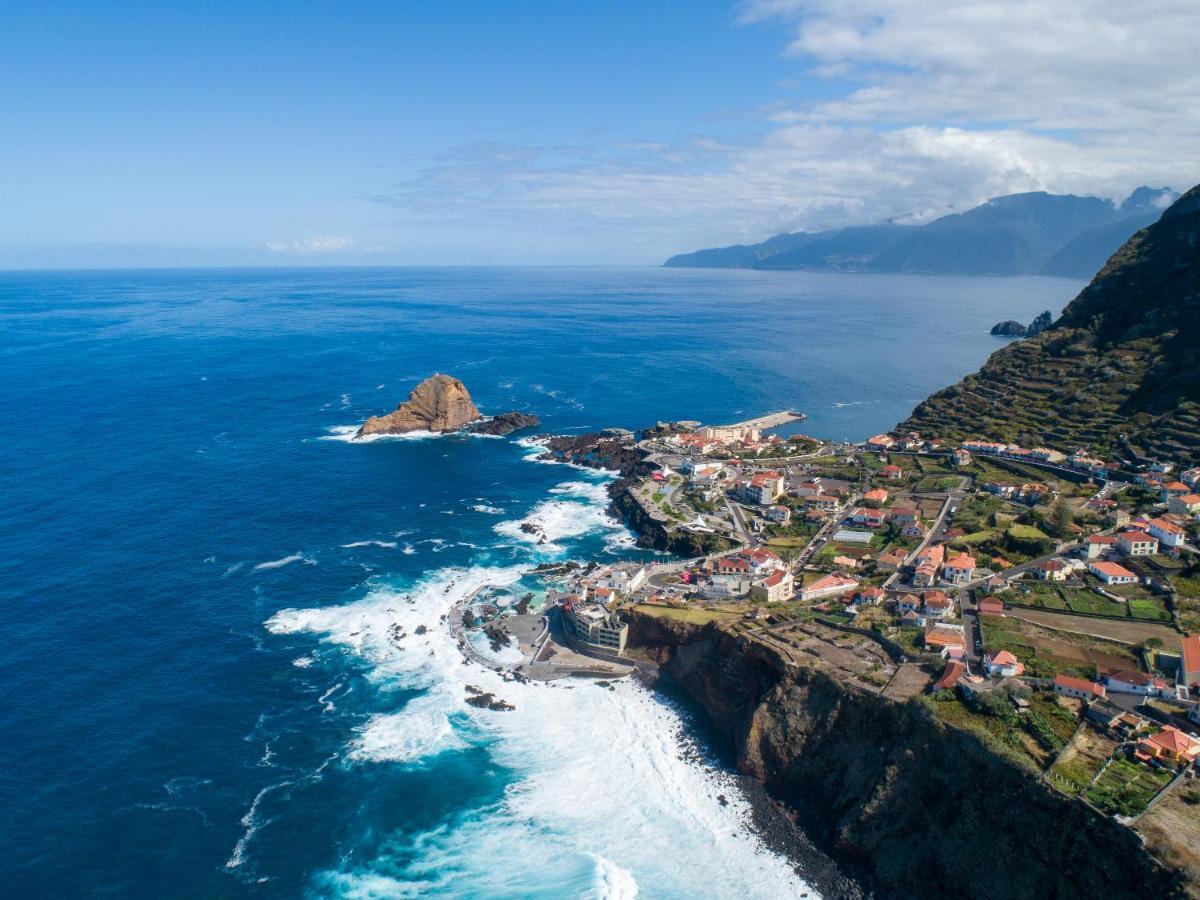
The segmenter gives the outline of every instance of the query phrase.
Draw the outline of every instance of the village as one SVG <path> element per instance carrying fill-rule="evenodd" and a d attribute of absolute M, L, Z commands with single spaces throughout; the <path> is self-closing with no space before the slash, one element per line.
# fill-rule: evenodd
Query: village
<path fill-rule="evenodd" d="M 547 578 L 545 630 L 553 624 L 559 645 L 603 668 L 588 673 L 618 678 L 638 665 L 629 612 L 701 624 L 716 622 L 775 648 L 790 660 L 824 666 L 855 687 L 899 701 L 916 700 L 948 724 L 973 732 L 1002 754 L 1039 773 L 1048 785 L 1169 844 L 1199 846 L 1197 761 L 1200 746 L 1200 468 L 1175 474 L 1168 463 L 1150 463 L 1130 472 L 1086 455 L 982 441 L 951 445 L 913 433 L 878 435 L 857 446 L 766 433 L 801 417 L 782 413 L 729 426 L 672 421 L 629 437 L 654 467 L 632 491 L 639 505 L 667 529 L 711 535 L 725 543 L 722 550 L 684 561 L 574 565 Z"/>

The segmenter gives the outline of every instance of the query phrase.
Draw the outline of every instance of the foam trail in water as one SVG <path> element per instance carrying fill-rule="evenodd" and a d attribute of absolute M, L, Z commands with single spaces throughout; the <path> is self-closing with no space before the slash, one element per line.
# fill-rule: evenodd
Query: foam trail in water
<path fill-rule="evenodd" d="M 297 553 L 278 559 L 257 564 L 253 568 L 254 571 L 260 571 L 271 570 L 281 568 L 297 562 L 303 561 L 307 564 L 315 564 L 315 561 L 309 559 L 301 554 Z"/>

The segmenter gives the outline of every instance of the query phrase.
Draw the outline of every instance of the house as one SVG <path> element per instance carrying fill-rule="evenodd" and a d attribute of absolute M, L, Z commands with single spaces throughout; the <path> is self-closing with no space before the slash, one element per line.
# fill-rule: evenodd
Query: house
<path fill-rule="evenodd" d="M 1200 739 L 1173 726 L 1166 725 L 1157 733 L 1145 738 L 1138 744 L 1135 755 L 1142 759 L 1154 759 L 1166 762 L 1192 764 L 1200 754 Z"/>
<path fill-rule="evenodd" d="M 819 579 L 806 587 L 800 588 L 799 593 L 801 599 L 806 601 L 843 594 L 857 587 L 859 582 L 854 579 L 839 573 L 833 573 Z"/>
<path fill-rule="evenodd" d="M 1089 571 L 1108 585 L 1134 584 L 1139 580 L 1137 575 L 1129 570 L 1113 562 L 1101 561 L 1094 561 L 1089 564 Z"/>
<path fill-rule="evenodd" d="M 892 521 L 900 525 L 906 524 L 919 521 L 919 512 L 916 508 L 906 507 L 894 507 L 891 512 L 891 517 Z"/>
<path fill-rule="evenodd" d="M 1164 502 L 1168 502 L 1173 497 L 1186 495 L 1192 492 L 1191 488 L 1185 483 L 1178 481 L 1172 481 L 1164 484 L 1161 487 L 1160 499 Z"/>
<path fill-rule="evenodd" d="M 1185 471 L 1180 476 L 1181 480 L 1194 489 L 1200 489 L 1200 467 L 1196 467 Z"/>
<path fill-rule="evenodd" d="M 950 659 L 938 680 L 933 684 L 932 688 L 934 691 L 954 689 L 953 688 L 965 673 L 965 666 L 962 661 L 955 659 Z"/>
<path fill-rule="evenodd" d="M 881 505 L 886 503 L 889 495 L 885 489 L 879 488 L 867 491 L 863 496 L 864 501 L 871 503 L 877 503 Z"/>
<path fill-rule="evenodd" d="M 1200 514 L 1200 494 L 1194 493 L 1190 493 L 1185 495 L 1172 497 L 1168 502 L 1168 511 L 1173 514 L 1185 516 L 1191 516 Z"/>
<path fill-rule="evenodd" d="M 1003 615 L 1005 607 L 1002 601 L 993 597 L 985 597 L 978 602 L 978 612 L 982 615 Z"/>
<path fill-rule="evenodd" d="M 1127 529 L 1117 534 L 1117 548 L 1124 556 L 1148 556 L 1157 553 L 1159 542 L 1156 538 L 1145 532 L 1135 529 Z"/>
<path fill-rule="evenodd" d="M 836 511 L 838 507 L 838 501 L 835 497 L 820 495 L 812 495 L 804 498 L 804 504 L 806 509 L 818 510 L 822 512 L 829 513 Z"/>
<path fill-rule="evenodd" d="M 834 556 L 833 563 L 835 567 L 854 570 L 858 568 L 860 564 L 859 560 L 853 557 L 841 556 Z"/>
<path fill-rule="evenodd" d="M 1118 670 L 1106 674 L 1104 678 L 1108 691 L 1116 693 L 1137 694 L 1145 696 L 1152 696 L 1162 694 L 1167 688 L 1167 683 L 1161 678 L 1133 670 Z"/>
<path fill-rule="evenodd" d="M 803 481 L 791 488 L 791 493 L 802 498 L 806 498 L 820 496 L 826 493 L 824 487 L 819 479 L 813 479 L 815 480 Z"/>
<path fill-rule="evenodd" d="M 769 507 L 766 511 L 765 515 L 768 520 L 776 524 L 786 525 L 790 523 L 791 519 L 791 510 L 785 506 L 776 504 Z"/>
<path fill-rule="evenodd" d="M 962 626 L 940 623 L 933 625 L 927 625 L 924 637 L 926 648 L 940 651 L 950 647 L 964 648 L 966 644 L 965 634 Z"/>
<path fill-rule="evenodd" d="M 1149 521 L 1149 535 L 1165 546 L 1173 548 L 1181 546 L 1185 542 L 1186 533 L 1182 527 L 1164 518 L 1154 518 Z"/>
<path fill-rule="evenodd" d="M 1088 537 L 1086 545 L 1086 555 L 1088 559 L 1095 559 L 1103 555 L 1106 551 L 1114 549 L 1117 544 L 1117 540 L 1116 536 L 1107 534 L 1099 534 Z"/>
<path fill-rule="evenodd" d="M 758 600 L 770 603 L 781 603 L 792 599 L 794 594 L 794 579 L 792 574 L 785 569 L 777 569 L 760 581 L 754 583 L 751 590 L 751 596 Z"/>
<path fill-rule="evenodd" d="M 906 557 L 905 553 L 900 549 L 896 549 L 891 551 L 880 554 L 876 560 L 876 569 L 881 572 L 894 572 L 903 564 Z"/>
<path fill-rule="evenodd" d="M 690 480 L 690 485 L 699 487 L 715 485 L 719 481 L 722 470 L 719 466 L 693 466 L 691 469 Z"/>
<path fill-rule="evenodd" d="M 882 510 L 863 507 L 859 507 L 854 510 L 849 517 L 850 521 L 854 524 L 871 528 L 876 528 L 882 526 L 886 518 L 886 514 Z"/>
<path fill-rule="evenodd" d="M 941 544 L 935 544 L 922 550 L 915 559 L 915 568 L 912 580 L 913 586 L 934 586 L 945 555 L 945 547 Z"/>
<path fill-rule="evenodd" d="M 1038 578 L 1044 581 L 1065 581 L 1072 569 L 1062 559 L 1054 558 L 1038 562 L 1033 569 Z"/>
<path fill-rule="evenodd" d="M 938 590 L 932 590 L 921 593 L 921 600 L 924 613 L 928 619 L 939 620 L 952 617 L 955 611 L 954 602 L 945 592 Z"/>
<path fill-rule="evenodd" d="M 1001 650 L 985 658 L 985 667 L 990 677 L 1015 677 L 1024 674 L 1025 667 L 1012 653 L 1006 650 Z"/>
<path fill-rule="evenodd" d="M 883 467 L 880 471 L 880 476 L 887 480 L 895 480 L 903 477 L 903 471 L 900 467 L 893 464 L 890 464 Z"/>
<path fill-rule="evenodd" d="M 881 587 L 873 585 L 869 585 L 860 589 L 856 595 L 857 602 L 861 605 L 876 605 L 882 602 L 886 592 Z"/>
<path fill-rule="evenodd" d="M 954 450 L 951 455 L 952 464 L 959 467 L 970 465 L 972 461 L 971 453 L 964 449 L 960 448 Z"/>
<path fill-rule="evenodd" d="M 1107 695 L 1104 685 L 1092 681 L 1059 674 L 1054 679 L 1054 691 L 1058 694 L 1065 696 L 1088 700 L 1104 699 Z"/>
<path fill-rule="evenodd" d="M 888 435 L 884 434 L 880 434 L 869 438 L 866 442 L 866 446 L 871 449 L 884 450 L 888 449 L 895 445 L 896 441 Z"/>
<path fill-rule="evenodd" d="M 900 532 L 901 536 L 908 538 L 923 539 L 927 536 L 929 530 L 924 524 L 919 521 L 911 521 L 903 525 Z"/>
<path fill-rule="evenodd" d="M 739 493 L 743 500 L 761 505 L 770 505 L 784 492 L 784 477 L 779 472 L 769 471 L 755 474 L 741 484 Z"/>
<path fill-rule="evenodd" d="M 1182 660 L 1179 671 L 1179 682 L 1188 686 L 1200 684 L 1200 634 L 1194 634 L 1184 637 L 1181 642 L 1182 646 L 1181 658 Z"/>
<path fill-rule="evenodd" d="M 976 566 L 975 558 L 961 552 L 959 555 L 946 562 L 942 570 L 942 577 L 945 581 L 956 584 L 964 584 L 969 582 L 973 579 Z"/>

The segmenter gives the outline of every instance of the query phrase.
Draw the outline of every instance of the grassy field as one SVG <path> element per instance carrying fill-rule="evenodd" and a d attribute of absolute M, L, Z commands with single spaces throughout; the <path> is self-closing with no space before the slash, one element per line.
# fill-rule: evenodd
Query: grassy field
<path fill-rule="evenodd" d="M 1014 614 L 1038 624 L 1086 635 L 1092 635 L 1132 644 L 1138 644 L 1149 638 L 1159 638 L 1167 646 L 1177 646 L 1179 635 L 1164 624 L 1144 620 L 1087 618 L 1060 613 L 1034 609 L 1014 610 Z"/>
<path fill-rule="evenodd" d="M 1067 794 L 1076 795 L 1083 791 L 1090 783 L 1092 779 L 1116 749 L 1116 742 L 1092 728 L 1085 728 L 1078 735 L 1073 743 L 1063 752 L 1050 771 L 1048 780 L 1051 785 Z"/>
<path fill-rule="evenodd" d="M 1155 856 L 1166 864 L 1183 870 L 1191 888 L 1188 896 L 1200 896 L 1200 788 L 1193 785 L 1179 785 L 1137 823 L 1136 828 L 1146 839 Z"/>
<path fill-rule="evenodd" d="M 716 610 L 698 607 L 679 608 L 662 606 L 651 604 L 636 604 L 635 609 L 648 615 L 699 625 L 704 625 L 714 621 L 725 621 L 736 619 L 745 609 Z"/>
<path fill-rule="evenodd" d="M 1062 673 L 1093 678 L 1097 664 L 1119 668 L 1138 668 L 1138 661 L 1131 649 L 1116 643 L 1079 634 L 1056 632 L 1011 617 L 980 616 L 985 648 L 988 653 L 1003 649 L 1010 651 L 1024 663 L 1029 675 L 1037 677 L 1050 677 Z"/>
<path fill-rule="evenodd" d="M 1156 794 L 1171 780 L 1174 774 L 1167 770 L 1154 770 L 1124 759 L 1118 759 L 1113 761 L 1087 792 L 1088 801 L 1107 814 L 1136 815 L 1143 811 Z"/>

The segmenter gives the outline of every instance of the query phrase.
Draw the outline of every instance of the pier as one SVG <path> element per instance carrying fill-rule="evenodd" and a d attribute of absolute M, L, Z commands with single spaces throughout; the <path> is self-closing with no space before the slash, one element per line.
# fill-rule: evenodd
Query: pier
<path fill-rule="evenodd" d="M 756 429 L 760 431 L 778 427 L 797 421 L 801 421 L 806 418 L 805 414 L 794 411 L 780 411 L 769 413 L 765 415 L 720 427 Z"/>

